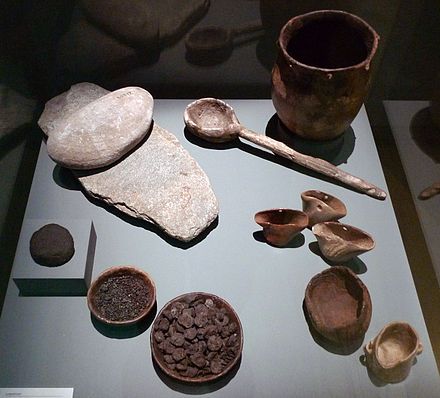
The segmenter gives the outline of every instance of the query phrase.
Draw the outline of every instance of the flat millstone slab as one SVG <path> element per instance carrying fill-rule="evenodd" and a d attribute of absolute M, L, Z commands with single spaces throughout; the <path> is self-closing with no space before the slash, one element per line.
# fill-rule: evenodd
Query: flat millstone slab
<path fill-rule="evenodd" d="M 206 175 L 197 163 L 181 145 L 173 134 L 154 124 L 150 136 L 133 152 L 115 165 L 103 171 L 86 173 L 75 170 L 75 174 L 88 194 L 110 205 L 131 216 L 151 222 L 160 227 L 167 234 L 179 240 L 187 242 L 195 238 L 215 220 L 218 214 L 218 203 Z"/>
<path fill-rule="evenodd" d="M 151 125 L 153 109 L 153 97 L 145 90 L 138 87 L 127 87 L 107 94 L 71 113 L 56 124 L 56 128 L 51 131 L 48 137 L 47 146 L 49 156 L 60 165 L 72 169 L 94 169 L 110 165 L 118 160 L 137 145 L 147 133 Z"/>
<path fill-rule="evenodd" d="M 196 162 L 180 144 L 174 135 L 154 124 L 150 134 L 137 149 L 120 161 L 107 169 L 95 171 L 74 171 L 75 175 L 89 195 L 106 203 L 129 215 L 152 223 L 174 238 L 184 241 L 191 241 L 210 225 L 218 216 L 218 203 L 207 176 Z M 89 103 L 108 93 L 105 89 L 90 83 L 82 83 L 72 86 L 70 90 L 48 101 L 38 124 L 49 137 L 53 129 L 67 117 Z"/>

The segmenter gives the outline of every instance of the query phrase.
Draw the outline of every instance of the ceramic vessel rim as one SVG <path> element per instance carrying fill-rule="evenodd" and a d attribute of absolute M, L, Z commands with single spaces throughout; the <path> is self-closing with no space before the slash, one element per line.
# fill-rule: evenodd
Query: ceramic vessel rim
<path fill-rule="evenodd" d="M 361 287 L 363 291 L 367 290 L 366 286 L 358 276 L 346 266 L 332 266 L 324 270 L 313 276 L 307 285 L 306 289 L 306 293 L 310 293 L 310 289 L 315 286 L 320 279 L 328 274 L 333 274 L 339 277 L 343 276 L 343 274 L 347 274 Z M 306 294 L 306 298 L 310 295 Z"/>
<path fill-rule="evenodd" d="M 343 202 L 342 201 L 333 195 L 320 190 L 311 189 L 309 190 L 303 191 L 301 194 L 301 198 L 309 198 L 316 199 L 322 201 L 319 197 L 316 196 L 316 192 L 318 194 L 322 194 L 327 196 L 331 199 L 336 199 L 341 202 Z"/>
<path fill-rule="evenodd" d="M 287 225 L 298 225 L 294 223 L 275 223 L 268 221 L 261 222 L 261 223 L 257 221 L 257 216 L 264 213 L 281 212 L 288 212 L 293 213 L 296 217 L 300 217 L 306 221 L 306 227 L 308 223 L 308 216 L 304 211 L 300 210 L 293 209 L 287 208 L 272 208 L 274 209 L 269 209 L 260 211 L 256 213 L 255 214 L 254 219 L 257 224 L 262 225 L 266 225 L 268 224 L 280 226 Z M 300 226 L 304 225 L 301 222 Z"/>
<path fill-rule="evenodd" d="M 335 225 L 337 225 L 341 227 L 346 227 L 347 229 L 351 229 L 356 231 L 361 234 L 366 236 L 371 243 L 372 244 L 368 246 L 368 250 L 372 250 L 375 246 L 375 241 L 371 235 L 363 230 L 354 226 L 347 224 L 341 223 L 337 221 L 328 221 L 324 222 L 318 223 L 312 226 L 312 232 L 316 235 L 314 236 L 318 236 L 318 235 L 315 230 L 323 227 L 323 226 L 327 227 Z M 332 232 L 334 235 L 339 236 L 339 235 Z"/>
<path fill-rule="evenodd" d="M 363 19 L 351 13 L 339 10 L 331 10 L 328 9 L 324 10 L 320 10 L 307 13 L 293 17 L 281 28 L 278 45 L 284 56 L 288 60 L 290 64 L 295 64 L 310 70 L 318 71 L 328 73 L 330 73 L 360 69 L 364 67 L 368 68 L 377 50 L 379 39 L 380 38 L 376 31 Z M 282 45 L 282 40 L 286 35 L 287 29 L 293 24 L 299 20 L 312 18 L 318 15 L 335 15 L 340 16 L 345 15 L 364 26 L 373 36 L 373 42 L 366 58 L 360 63 L 340 68 L 321 68 L 302 63 L 290 56 L 286 49 L 286 45 Z"/>
<path fill-rule="evenodd" d="M 241 357 L 244 343 L 244 338 L 242 325 L 239 317 L 231 305 L 224 299 L 212 293 L 200 292 L 188 292 L 180 295 L 168 301 L 162 308 L 157 315 L 156 318 L 151 327 L 150 336 L 151 353 L 156 363 L 165 374 L 174 379 L 177 380 L 192 384 L 198 384 L 213 381 L 226 375 L 237 363 Z M 165 309 L 169 307 L 174 302 L 179 301 L 190 296 L 197 296 L 201 295 L 215 300 L 220 302 L 234 315 L 239 331 L 240 341 L 239 352 L 234 359 L 223 371 L 218 374 L 214 374 L 204 378 L 202 377 L 197 377 L 193 378 L 181 376 L 177 374 L 173 371 L 163 366 L 163 364 L 157 359 L 156 355 L 154 338 L 153 334 L 156 321 L 159 319 Z"/>
<path fill-rule="evenodd" d="M 377 336 L 374 340 L 374 348 L 375 356 L 377 361 L 383 369 L 391 369 L 404 362 L 408 360 L 412 356 L 417 353 L 418 348 L 418 344 L 420 340 L 417 332 L 411 325 L 406 322 L 398 321 L 393 322 L 389 323 L 382 328 Z M 395 327 L 396 326 L 404 326 L 405 330 L 410 330 L 414 338 L 416 343 L 414 348 L 408 355 L 403 358 L 398 360 L 391 364 L 385 364 L 381 362 L 377 354 L 377 350 L 378 350 L 383 338 L 385 334 L 389 328 Z"/>
<path fill-rule="evenodd" d="M 301 193 L 301 197 L 303 201 L 307 201 L 316 200 L 324 204 L 324 205 L 333 209 L 335 208 L 335 206 L 331 206 L 329 203 L 337 202 L 341 209 L 342 208 L 346 210 L 346 207 L 342 200 L 335 196 L 319 190 L 308 190 Z M 316 197 L 316 193 L 325 195 L 329 198 L 329 202 L 326 202 L 317 196 Z"/>
<path fill-rule="evenodd" d="M 122 266 L 114 266 L 105 270 L 93 281 L 88 290 L 87 295 L 87 302 L 89 309 L 95 318 L 104 323 L 109 325 L 126 326 L 134 324 L 147 316 L 153 307 L 156 301 L 156 287 L 154 282 L 148 273 L 136 267 L 128 265 L 124 265 Z M 143 279 L 148 281 L 149 286 L 152 290 L 151 295 L 151 301 L 144 311 L 135 318 L 123 321 L 112 321 L 102 316 L 95 308 L 92 302 L 92 292 L 106 279 L 110 276 L 121 272 L 128 271 L 140 275 Z"/>

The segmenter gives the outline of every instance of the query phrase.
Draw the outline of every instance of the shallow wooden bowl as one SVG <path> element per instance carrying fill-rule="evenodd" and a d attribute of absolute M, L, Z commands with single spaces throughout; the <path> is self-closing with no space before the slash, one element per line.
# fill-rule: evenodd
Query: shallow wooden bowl
<path fill-rule="evenodd" d="M 318 223 L 329 221 L 335 221 L 343 217 L 347 214 L 347 210 L 345 204 L 339 199 L 327 193 L 317 190 L 309 190 L 301 193 L 301 195 L 303 210 L 309 217 L 309 228 Z"/>
<path fill-rule="evenodd" d="M 170 377 L 185 383 L 197 384 L 214 381 L 224 376 L 233 369 L 240 359 L 243 347 L 243 330 L 238 316 L 231 306 L 223 299 L 215 295 L 202 292 L 194 292 L 181 295 L 168 302 L 161 310 L 157 316 L 151 330 L 150 341 L 152 355 L 154 360 L 163 372 Z M 170 336 L 185 333 L 176 329 L 179 317 L 182 313 L 182 306 L 190 306 L 193 302 L 206 303 L 212 303 L 215 307 L 220 309 L 228 317 L 228 325 L 235 326 L 235 331 L 230 334 L 230 336 L 234 335 L 234 345 L 236 354 L 232 355 L 225 341 L 229 341 L 229 336 L 225 337 L 220 349 L 216 352 L 225 356 L 225 362 L 220 372 L 216 373 L 208 373 L 189 376 L 186 371 L 178 370 L 176 367 L 172 368 L 171 364 L 167 363 L 166 352 L 162 343 Z M 191 345 L 198 342 L 185 337 L 183 345 L 177 344 L 173 349 L 181 347 L 188 350 Z M 188 353 L 177 362 L 189 364 L 193 369 L 197 368 L 189 357 L 192 356 Z M 169 328 L 165 333 L 162 322 L 168 323 Z M 160 334 L 161 330 L 165 340 L 158 339 L 156 332 Z M 211 352 L 208 344 L 203 352 L 207 353 Z M 200 331 L 200 328 L 194 324 L 194 328 Z M 209 367 L 212 362 L 208 362 L 205 367 Z M 173 327 L 173 333 L 170 332 Z M 203 373 L 201 369 L 199 373 Z"/>
<path fill-rule="evenodd" d="M 154 282 L 146 272 L 131 266 L 115 266 L 104 271 L 91 285 L 87 294 L 87 303 L 90 310 L 94 317 L 105 324 L 117 326 L 128 326 L 136 323 L 144 319 L 149 313 L 153 307 L 156 301 L 156 288 Z M 119 276 L 132 276 L 144 283 L 148 290 L 148 297 L 147 304 L 138 315 L 131 319 L 119 321 L 120 320 L 112 320 L 102 313 L 96 301 L 97 296 L 102 285 L 111 278 L 121 277 Z"/>
<path fill-rule="evenodd" d="M 314 329 L 327 340 L 337 345 L 349 345 L 362 339 L 370 323 L 372 311 L 372 305 L 368 290 L 361 280 L 348 268 L 341 266 L 334 266 L 316 275 L 310 280 L 305 293 L 305 308 L 310 321 Z"/>
<path fill-rule="evenodd" d="M 276 246 L 284 246 L 298 234 L 308 226 L 308 216 L 302 211 L 283 208 L 279 208 L 277 209 L 273 209 L 261 211 L 255 214 L 255 222 L 263 227 L 263 234 L 268 242 Z"/>

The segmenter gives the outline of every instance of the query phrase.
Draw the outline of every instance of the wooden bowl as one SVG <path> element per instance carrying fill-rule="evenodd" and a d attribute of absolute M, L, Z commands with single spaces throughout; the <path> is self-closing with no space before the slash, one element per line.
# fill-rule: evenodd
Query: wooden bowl
<path fill-rule="evenodd" d="M 150 276 L 145 272 L 132 266 L 116 266 L 108 269 L 101 274 L 97 278 L 90 287 L 87 294 L 87 302 L 90 310 L 94 317 L 105 324 L 119 326 L 126 326 L 131 325 L 140 321 L 146 317 L 154 306 L 156 299 L 156 288 L 154 283 Z M 133 312 L 132 317 L 127 314 L 129 310 Z M 130 293 L 122 292 L 125 286 L 125 290 L 130 290 Z M 107 305 L 107 308 L 103 309 L 103 304 Z"/>
<path fill-rule="evenodd" d="M 302 211 L 283 208 L 279 208 L 277 209 L 273 209 L 261 211 L 255 214 L 254 218 L 256 223 L 263 227 L 263 234 L 268 242 L 276 246 L 285 246 L 290 240 L 308 226 L 308 216 Z"/>
<path fill-rule="evenodd" d="M 324 257 L 333 262 L 345 262 L 363 253 L 373 249 L 375 245 L 374 239 L 369 234 L 362 230 L 353 226 L 333 221 L 324 222 L 316 224 L 312 227 L 312 231 L 317 239 L 320 250 Z"/>
<path fill-rule="evenodd" d="M 305 292 L 305 308 L 310 321 L 314 329 L 327 340 L 337 345 L 350 345 L 359 340 L 363 337 L 370 323 L 372 310 L 371 300 L 368 290 L 361 280 L 348 268 L 341 266 L 334 266 L 314 276 L 310 281 Z"/>
<path fill-rule="evenodd" d="M 309 222 L 308 226 L 311 227 L 318 223 L 329 221 L 336 221 L 343 217 L 347 214 L 347 210 L 345 204 L 339 199 L 327 193 L 317 190 L 309 190 L 301 193 L 302 205 L 303 211 L 309 216 Z"/>
<path fill-rule="evenodd" d="M 367 344 L 364 348 L 366 363 L 368 367 L 377 377 L 386 382 L 395 383 L 402 381 L 408 376 L 416 356 L 420 354 L 423 350 L 423 346 L 416 331 L 407 322 L 392 322 L 385 326 L 374 339 Z"/>
<path fill-rule="evenodd" d="M 194 292 L 181 295 L 168 302 L 158 314 L 151 330 L 150 341 L 153 359 L 164 373 L 174 379 L 188 383 L 200 383 L 211 382 L 224 376 L 237 364 L 241 356 L 243 345 L 243 333 L 241 323 L 233 308 L 223 299 L 212 294 L 200 292 Z"/>

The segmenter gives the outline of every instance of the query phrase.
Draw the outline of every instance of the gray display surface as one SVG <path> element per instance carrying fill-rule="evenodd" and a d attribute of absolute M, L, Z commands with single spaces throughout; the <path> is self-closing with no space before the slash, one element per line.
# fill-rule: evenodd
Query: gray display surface
<path fill-rule="evenodd" d="M 155 104 L 154 121 L 174 133 L 208 175 L 220 204 L 219 224 L 202 240 L 191 246 L 169 241 L 138 222 L 129 222 L 92 203 L 79 191 L 60 178 L 59 170 L 49 158 L 43 143 L 36 169 L 25 218 L 89 218 L 93 220 L 97 236 L 93 278 L 110 266 L 131 264 L 146 270 L 156 282 L 158 311 L 169 300 L 185 292 L 204 291 L 221 296 L 233 306 L 242 321 L 244 336 L 243 357 L 235 376 L 218 383 L 204 386 L 188 386 L 163 380 L 153 366 L 149 343 L 150 329 L 132 337 L 107 331 L 91 320 L 85 297 L 20 297 L 16 285 L 10 281 L 0 325 L 0 387 L 75 387 L 74 397 L 173 397 L 185 394 L 203 394 L 216 397 L 440 397 L 440 380 L 390 199 L 382 202 L 292 169 L 272 155 L 245 144 L 218 150 L 198 145 L 184 136 L 183 111 L 190 100 L 157 100 Z M 305 287 L 313 275 L 329 267 L 314 251 L 316 240 L 310 230 L 306 230 L 287 248 L 275 248 L 260 240 L 260 227 L 252 220 L 256 211 L 278 207 L 301 208 L 300 193 L 309 189 L 319 189 L 338 197 L 346 203 L 348 214 L 342 221 L 368 231 L 376 240 L 376 247 L 352 264 L 369 290 L 373 305 L 373 315 L 364 343 L 373 338 L 386 323 L 395 320 L 407 321 L 418 331 L 425 348 L 406 381 L 395 385 L 384 385 L 371 378 L 361 362 L 362 347 L 348 355 L 332 352 L 316 342 L 310 333 L 302 309 Z M 340 167 L 385 189 L 385 182 L 366 114 L 363 108 L 352 125 L 356 139 L 349 160 Z M 230 100 L 240 121 L 250 129 L 263 133 L 275 110 L 269 100 Z"/>

